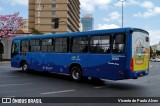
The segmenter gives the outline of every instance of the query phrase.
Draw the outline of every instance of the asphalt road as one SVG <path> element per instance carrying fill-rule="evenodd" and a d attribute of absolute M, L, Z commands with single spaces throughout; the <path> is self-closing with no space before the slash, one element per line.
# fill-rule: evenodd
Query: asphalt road
<path fill-rule="evenodd" d="M 35 72 L 31 72 L 27 73 L 19 71 L 21 69 L 18 69 L 10 67 L 10 63 L 6 62 L 4 63 L 0 63 L 0 97 L 82 97 L 81 99 L 84 97 L 160 97 L 160 62 L 150 62 L 150 71 L 149 75 L 135 80 L 135 79 L 124 80 L 118 81 L 100 80 L 94 81 L 96 80 L 87 80 L 81 83 L 73 81 L 69 78 L 69 76 L 53 74 L 49 73 Z M 99 105 L 97 104 L 87 104 L 87 106 L 89 105 L 93 106 L 94 105 Z M 144 106 L 147 104 L 143 104 Z M 65 104 L 60 104 L 63 105 Z"/>

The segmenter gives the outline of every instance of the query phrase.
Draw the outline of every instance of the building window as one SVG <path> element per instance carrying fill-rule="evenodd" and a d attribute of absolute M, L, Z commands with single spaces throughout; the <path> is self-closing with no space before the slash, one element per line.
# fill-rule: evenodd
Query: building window
<path fill-rule="evenodd" d="M 55 41 L 55 52 L 59 52 L 62 53 L 70 51 L 69 50 L 69 38 L 56 38 Z"/>
<path fill-rule="evenodd" d="M 110 49 L 110 35 L 102 35 L 98 36 L 92 36 L 90 42 L 90 52 L 93 53 L 103 53 L 101 54 L 106 53 L 110 53 L 111 52 Z"/>
<path fill-rule="evenodd" d="M 51 0 L 51 2 L 55 3 L 57 1 L 55 0 Z"/>
<path fill-rule="evenodd" d="M 28 52 L 29 50 L 29 40 L 22 40 L 21 43 L 21 52 Z"/>
<path fill-rule="evenodd" d="M 52 39 L 42 39 L 41 44 L 41 51 L 44 52 L 54 52 L 54 48 L 53 43 L 54 45 L 54 40 Z"/>
<path fill-rule="evenodd" d="M 51 8 L 54 9 L 56 8 L 56 4 L 51 4 Z"/>
<path fill-rule="evenodd" d="M 56 15 L 56 11 L 51 11 L 51 15 Z"/>
<path fill-rule="evenodd" d="M 125 49 L 125 38 L 124 34 L 116 34 L 115 36 L 114 34 L 113 45 L 113 53 L 117 54 L 122 53 L 124 53 Z"/>
<path fill-rule="evenodd" d="M 76 37 L 72 38 L 72 49 L 71 47 L 72 50 L 70 51 L 77 53 L 84 53 L 88 52 L 88 37 Z"/>
<path fill-rule="evenodd" d="M 30 40 L 30 51 L 33 52 L 39 52 L 40 50 L 40 40 L 36 39 L 37 40 L 33 39 L 35 40 Z"/>

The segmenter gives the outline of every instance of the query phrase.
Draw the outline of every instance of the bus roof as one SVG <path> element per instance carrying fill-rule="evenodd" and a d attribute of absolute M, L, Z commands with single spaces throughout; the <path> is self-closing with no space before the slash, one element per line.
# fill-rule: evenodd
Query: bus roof
<path fill-rule="evenodd" d="M 117 29 L 112 29 L 100 30 L 96 30 L 81 32 L 76 32 L 68 33 L 64 33 L 50 34 L 35 35 L 19 36 L 14 38 L 14 40 L 21 39 L 32 39 L 36 38 L 34 39 L 39 38 L 45 38 L 60 37 L 67 37 L 78 36 L 78 35 L 82 36 L 91 35 L 95 35 L 101 33 L 101 34 L 110 33 L 121 33 L 122 32 L 123 33 L 124 32 L 138 30 L 146 33 L 149 34 L 148 32 L 142 29 L 136 28 L 115 28 Z"/>

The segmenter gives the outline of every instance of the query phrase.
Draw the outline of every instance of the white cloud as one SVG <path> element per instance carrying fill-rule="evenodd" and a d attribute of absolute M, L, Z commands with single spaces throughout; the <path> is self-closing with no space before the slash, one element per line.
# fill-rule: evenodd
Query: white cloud
<path fill-rule="evenodd" d="M 140 4 L 139 2 L 139 4 L 140 6 L 147 9 L 154 8 L 154 4 L 150 1 L 144 1 L 144 2 Z"/>
<path fill-rule="evenodd" d="M 98 24 L 97 28 L 96 29 L 96 30 L 107 29 L 119 28 L 119 26 L 114 24 Z"/>
<path fill-rule="evenodd" d="M 133 15 L 136 17 L 145 18 L 147 18 L 155 16 L 160 15 L 160 7 L 154 7 L 153 9 L 149 9 L 145 12 L 143 13 L 139 12 Z"/>
<path fill-rule="evenodd" d="M 23 5 L 27 6 L 28 4 L 28 0 L 2 0 L 2 1 L 11 5 L 15 5 L 13 6 L 18 5 Z"/>
<path fill-rule="evenodd" d="M 135 5 L 145 9 L 145 12 L 139 12 L 133 15 L 136 17 L 143 18 L 147 18 L 159 15 L 160 13 L 160 7 L 155 6 L 152 1 L 143 1 L 143 2 L 139 0 L 128 0 L 124 2 L 124 6 L 126 6 Z M 122 5 L 122 3 L 120 1 L 116 3 L 115 2 L 114 6 L 119 7 L 123 6 Z"/>
<path fill-rule="evenodd" d="M 147 9 L 147 11 L 143 12 L 145 13 L 139 12 L 133 15 L 136 17 L 145 18 L 147 18 L 155 16 L 160 15 L 160 7 L 155 6 L 151 1 L 145 1 L 141 3 L 140 4 L 140 1 L 138 5 L 143 8 Z"/>
<path fill-rule="evenodd" d="M 94 8 L 105 9 L 106 9 L 108 5 L 109 4 L 113 1 L 111 0 L 80 0 L 81 4 L 81 9 L 84 10 L 88 12 L 92 12 L 96 9 Z"/>
<path fill-rule="evenodd" d="M 137 5 L 141 3 L 137 0 L 127 0 L 123 2 L 124 4 L 124 6 L 135 5 Z M 122 2 L 119 0 L 120 1 L 117 0 L 114 5 L 114 6 L 118 7 L 122 7 Z"/>
<path fill-rule="evenodd" d="M 148 31 L 150 35 L 150 43 L 151 45 L 158 44 L 159 44 L 160 40 L 160 35 L 159 37 L 160 33 L 160 29 L 156 29 L 154 30 L 148 30 Z"/>
<path fill-rule="evenodd" d="M 116 11 L 112 12 L 108 15 L 108 17 L 103 19 L 103 20 L 108 22 L 113 21 L 120 21 L 121 17 L 120 13 L 119 13 Z"/>

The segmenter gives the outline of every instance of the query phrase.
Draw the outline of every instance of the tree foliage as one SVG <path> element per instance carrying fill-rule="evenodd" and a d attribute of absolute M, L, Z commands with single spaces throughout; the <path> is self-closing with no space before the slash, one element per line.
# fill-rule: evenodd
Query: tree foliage
<path fill-rule="evenodd" d="M 44 34 L 42 33 L 36 29 L 34 27 L 31 32 L 31 33 L 36 35 L 37 34 Z"/>
<path fill-rule="evenodd" d="M 153 50 L 150 46 L 150 57 L 153 57 Z"/>
<path fill-rule="evenodd" d="M 0 39 L 4 38 L 8 38 L 13 37 L 17 35 L 17 30 L 22 27 L 23 23 L 23 21 L 22 17 L 19 16 L 19 12 L 16 13 L 8 15 L 0 15 Z"/>

